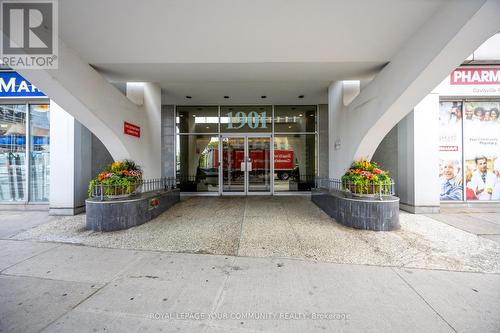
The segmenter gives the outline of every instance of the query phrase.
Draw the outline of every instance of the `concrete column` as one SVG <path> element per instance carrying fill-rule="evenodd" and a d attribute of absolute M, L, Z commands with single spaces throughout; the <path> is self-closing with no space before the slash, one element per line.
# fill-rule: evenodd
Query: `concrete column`
<path fill-rule="evenodd" d="M 174 106 L 168 105 L 163 105 L 162 108 L 162 176 L 167 177 L 175 177 L 176 173 L 175 156 L 175 114 L 175 110 Z"/>
<path fill-rule="evenodd" d="M 50 172 L 50 190 L 49 215 L 73 215 L 85 211 L 85 200 L 87 196 L 87 189 L 91 176 L 92 165 L 91 150 L 92 136 L 89 130 L 82 125 L 55 103 L 51 101 L 50 108 L 51 112 L 50 123 L 50 141 L 51 145 Z"/>
<path fill-rule="evenodd" d="M 319 159 L 318 172 L 319 177 L 329 177 L 329 128 L 328 105 L 324 105 L 319 105 L 318 112 L 319 116 L 318 131 L 318 155 Z"/>
<path fill-rule="evenodd" d="M 162 176 L 161 167 L 161 144 L 162 140 L 161 111 L 161 89 L 159 85 L 155 83 L 148 83 L 144 83 L 144 110 L 146 114 L 148 129 L 147 137 L 149 142 L 148 144 L 147 153 L 144 160 L 144 172 L 146 178 L 158 178 Z"/>
<path fill-rule="evenodd" d="M 439 211 L 439 195 L 440 191 L 439 176 L 439 149 L 438 144 L 439 140 L 439 94 L 429 94 L 398 125 L 398 170 L 396 182 L 398 194 L 401 200 L 401 209 L 415 213 L 431 213 Z"/>
<path fill-rule="evenodd" d="M 133 155 L 129 157 L 139 163 L 144 172 L 144 178 L 157 178 L 161 177 L 161 89 L 157 83 L 143 82 L 127 82 L 127 98 L 140 108 L 136 108 L 138 113 L 145 113 L 141 116 L 144 126 L 141 131 L 141 138 L 136 138 L 137 141 L 141 140 L 147 144 L 147 147 L 144 147 L 142 152 L 136 156 Z"/>
<path fill-rule="evenodd" d="M 344 106 L 343 101 L 344 97 L 343 90 L 344 85 L 342 81 L 337 81 L 331 83 L 328 89 L 328 174 L 329 178 L 338 178 L 341 174 L 338 169 L 344 167 L 343 161 L 339 161 L 342 157 L 335 154 L 345 142 L 341 142 L 339 134 L 339 126 L 342 122 L 344 117 Z"/>

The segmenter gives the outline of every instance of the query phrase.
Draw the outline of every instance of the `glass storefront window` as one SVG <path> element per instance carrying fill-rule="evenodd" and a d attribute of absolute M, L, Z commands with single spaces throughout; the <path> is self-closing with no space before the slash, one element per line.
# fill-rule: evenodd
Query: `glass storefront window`
<path fill-rule="evenodd" d="M 268 133 L 272 132 L 272 106 L 221 106 L 220 111 L 221 132 L 226 133 L 253 133 L 258 132 L 263 133 L 267 132 Z"/>
<path fill-rule="evenodd" d="M 181 191 L 188 192 L 219 192 L 219 140 L 218 136 L 202 135 L 177 135 L 177 147 L 176 151 L 177 159 L 177 182 Z"/>
<path fill-rule="evenodd" d="M 459 100 L 455 101 L 440 101 L 440 149 L 439 153 L 440 159 L 441 201 L 500 201 L 500 123 L 499 118 L 500 101 L 464 101 Z"/>
<path fill-rule="evenodd" d="M 184 192 L 208 192 L 248 194 L 255 192 L 268 193 L 290 191 L 310 191 L 313 186 L 317 172 L 317 136 L 316 132 L 317 114 L 316 106 L 284 106 L 246 105 L 242 106 L 177 106 L 176 164 L 177 178 L 180 189 Z"/>
<path fill-rule="evenodd" d="M 499 118 L 500 102 L 496 101 L 488 102 L 479 101 L 477 102 L 468 102 L 464 103 L 465 115 L 463 123 L 464 131 L 464 149 L 466 196 L 466 200 L 493 201 L 500 201 L 500 123 Z"/>
<path fill-rule="evenodd" d="M 316 134 L 295 134 L 291 135 L 276 135 L 274 138 L 274 192 L 293 191 L 310 191 L 314 184 L 314 180 L 316 173 Z"/>
<path fill-rule="evenodd" d="M 218 124 L 219 120 L 218 115 L 218 106 L 181 106 L 177 108 L 176 121 L 177 133 L 218 133 Z"/>
<path fill-rule="evenodd" d="M 26 105 L 0 105 L 0 201 L 26 201 L 26 195 L 25 191 L 26 187 Z"/>
<path fill-rule="evenodd" d="M 295 133 L 304 132 L 314 133 L 316 130 L 316 106 L 275 106 L 274 113 L 274 132 L 293 132 Z"/>
<path fill-rule="evenodd" d="M 440 107 L 439 120 L 440 124 L 439 131 L 439 174 L 441 187 L 440 200 L 444 201 L 455 200 L 463 200 L 463 178 L 462 155 L 462 102 L 440 102 Z"/>
<path fill-rule="evenodd" d="M 35 202 L 41 202 L 48 201 L 49 197 L 50 154 L 50 146 L 49 142 L 50 134 L 50 113 L 48 104 L 42 104 L 38 105 L 29 105 L 30 119 L 30 177 L 29 200 Z"/>

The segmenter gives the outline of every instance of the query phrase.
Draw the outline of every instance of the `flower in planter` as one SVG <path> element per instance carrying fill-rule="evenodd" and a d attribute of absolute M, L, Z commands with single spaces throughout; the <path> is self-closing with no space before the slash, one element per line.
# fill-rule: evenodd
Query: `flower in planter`
<path fill-rule="evenodd" d="M 342 187 L 354 194 L 374 194 L 378 193 L 387 194 L 391 194 L 391 190 L 392 180 L 387 171 L 380 169 L 376 163 L 369 162 L 362 159 L 359 161 L 354 161 L 349 169 L 341 179 Z"/>
<path fill-rule="evenodd" d="M 91 180 L 89 184 L 88 194 L 89 198 L 93 196 L 95 187 L 98 186 L 103 185 L 103 194 L 107 196 L 116 195 L 123 195 L 133 193 L 140 184 L 142 180 L 142 175 L 143 173 L 141 169 L 135 162 L 128 160 L 116 161 L 107 166 L 97 177 Z"/>

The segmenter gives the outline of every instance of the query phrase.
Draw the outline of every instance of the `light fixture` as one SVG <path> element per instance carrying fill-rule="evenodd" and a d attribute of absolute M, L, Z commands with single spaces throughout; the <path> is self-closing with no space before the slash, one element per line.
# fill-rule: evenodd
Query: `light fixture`
<path fill-rule="evenodd" d="M 304 95 L 299 95 L 298 97 L 299 99 L 303 99 L 304 97 Z"/>
<path fill-rule="evenodd" d="M 299 117 L 302 117 L 303 115 L 304 114 L 299 114 Z"/>
<path fill-rule="evenodd" d="M 186 97 L 187 99 L 191 99 L 193 97 L 188 95 Z"/>
<path fill-rule="evenodd" d="M 291 125 L 287 127 L 290 129 L 293 127 Z"/>
<path fill-rule="evenodd" d="M 206 129 L 210 129 L 210 127 L 208 126 L 206 126 Z"/>
<path fill-rule="evenodd" d="M 224 95 L 224 99 L 229 99 L 230 97 L 226 95 L 225 97 Z"/>
<path fill-rule="evenodd" d="M 192 117 L 196 117 L 195 113 L 194 115 L 193 113 Z"/>
<path fill-rule="evenodd" d="M 264 95 L 261 96 L 262 99 L 266 99 L 268 97 Z"/>

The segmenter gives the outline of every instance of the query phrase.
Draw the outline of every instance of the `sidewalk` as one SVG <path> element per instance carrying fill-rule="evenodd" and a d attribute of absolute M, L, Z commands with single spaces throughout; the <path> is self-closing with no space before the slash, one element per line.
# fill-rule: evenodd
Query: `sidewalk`
<path fill-rule="evenodd" d="M 138 331 L 189 332 L 366 332 L 500 332 L 500 243 L 457 228 L 457 223 L 470 228 L 483 225 L 474 215 L 458 217 L 447 215 L 401 215 L 402 229 L 394 232 L 376 232 L 355 230 L 340 226 L 305 198 L 284 197 L 280 198 L 188 198 L 155 220 L 136 228 L 112 233 L 93 233 L 84 229 L 84 215 L 73 217 L 50 217 L 44 212 L 0 212 L 0 332 L 134 332 Z M 496 216 L 483 214 L 477 217 L 496 224 Z"/>
<path fill-rule="evenodd" d="M 121 332 L 153 331 L 208 332 L 328 332 L 342 330 L 346 332 L 456 332 L 499 332 L 500 326 L 500 275 L 340 264 L 324 263 L 293 259 L 240 257 L 194 254 L 178 254 L 97 248 L 85 246 L 12 240 L 0 240 L 0 332 L 90 332 L 94 331 Z M 321 315 L 329 316 L 328 320 L 314 319 Z M 209 315 L 218 316 L 208 320 Z"/>

